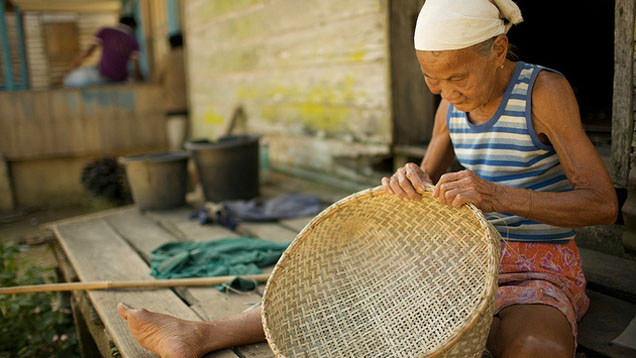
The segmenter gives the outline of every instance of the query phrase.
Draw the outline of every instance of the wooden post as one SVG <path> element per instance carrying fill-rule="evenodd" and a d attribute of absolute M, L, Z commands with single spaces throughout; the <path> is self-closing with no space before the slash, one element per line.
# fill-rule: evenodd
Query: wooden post
<path fill-rule="evenodd" d="M 15 206 L 14 195 L 12 186 L 10 173 L 8 163 L 4 157 L 0 153 L 0 212 L 8 213 L 15 211 Z"/>
<path fill-rule="evenodd" d="M 621 186 L 627 186 L 633 131 L 633 96 L 634 92 L 633 83 L 634 26 L 635 6 L 636 0 L 615 0 L 615 39 L 614 62 L 615 69 L 614 74 L 612 120 L 612 177 L 615 184 Z"/>
<path fill-rule="evenodd" d="M 25 41 L 23 27 L 22 14 L 19 9 L 19 5 L 14 5 L 14 9 L 16 20 L 16 25 L 18 49 L 20 60 L 21 83 L 19 88 L 23 89 L 29 89 L 29 84 L 26 53 L 25 46 Z"/>
<path fill-rule="evenodd" d="M 14 90 L 14 85 L 13 78 L 11 57 L 10 54 L 7 25 L 6 22 L 5 12 L 6 0 L 0 0 L 0 33 L 2 45 L 3 63 L 6 89 L 10 90 Z"/>
<path fill-rule="evenodd" d="M 628 190 L 628 196 L 622 208 L 624 223 L 625 228 L 622 235 L 622 243 L 626 251 L 636 252 L 636 157 L 632 157 L 632 167 L 629 173 L 629 179 L 627 188 Z"/>

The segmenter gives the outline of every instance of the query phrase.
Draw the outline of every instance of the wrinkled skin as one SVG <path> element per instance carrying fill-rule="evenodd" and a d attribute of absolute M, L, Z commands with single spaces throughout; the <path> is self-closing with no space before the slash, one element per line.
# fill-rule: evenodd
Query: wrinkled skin
<path fill-rule="evenodd" d="M 136 309 L 121 302 L 117 307 L 120 315 L 127 323 L 132 336 L 143 347 L 164 358 L 198 358 L 209 352 L 235 346 L 260 342 L 265 340 L 260 318 L 260 308 L 247 311 L 221 320 L 205 322 L 183 320 L 170 316 L 141 309 Z"/>

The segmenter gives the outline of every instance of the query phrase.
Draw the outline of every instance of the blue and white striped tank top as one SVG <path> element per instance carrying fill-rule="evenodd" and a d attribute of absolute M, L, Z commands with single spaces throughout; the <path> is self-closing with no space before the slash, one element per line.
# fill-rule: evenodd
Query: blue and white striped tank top
<path fill-rule="evenodd" d="M 519 62 L 496 113 L 488 122 L 477 125 L 470 123 L 466 113 L 457 110 L 451 104 L 447 114 L 447 124 L 457 158 L 462 165 L 482 178 L 500 185 L 542 191 L 561 192 L 573 189 L 566 177 L 557 155 L 552 146 L 543 144 L 534 131 L 531 118 L 531 97 L 533 85 L 540 71 L 547 68 Z M 575 232 L 571 229 L 547 225 L 515 215 L 501 212 L 492 212 L 484 215 L 504 237 L 512 241 L 565 243 L 574 238 Z"/>

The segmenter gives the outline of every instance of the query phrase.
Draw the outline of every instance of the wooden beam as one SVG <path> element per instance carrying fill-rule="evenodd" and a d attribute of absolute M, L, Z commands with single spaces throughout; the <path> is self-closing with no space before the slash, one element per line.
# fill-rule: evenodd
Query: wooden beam
<path fill-rule="evenodd" d="M 34 11 L 43 12 L 119 12 L 121 5 L 121 1 L 111 0 L 96 0 L 92 1 L 82 0 L 58 0 L 54 1 L 46 0 L 14 0 L 12 1 L 15 5 L 19 6 L 21 11 L 26 12 Z"/>
<path fill-rule="evenodd" d="M 636 0 L 615 0 L 615 28 L 614 73 L 612 120 L 612 164 L 611 173 L 614 183 L 619 186 L 627 186 L 631 149 L 631 141 L 633 134 L 633 97 L 634 93 L 633 82 L 634 28 L 635 8 Z"/>

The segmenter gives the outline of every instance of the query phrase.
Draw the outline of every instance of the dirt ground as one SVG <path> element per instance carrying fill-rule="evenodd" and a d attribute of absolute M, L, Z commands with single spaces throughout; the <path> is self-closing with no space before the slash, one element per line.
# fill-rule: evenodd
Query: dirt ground
<path fill-rule="evenodd" d="M 70 208 L 41 210 L 35 211 L 23 212 L 7 215 L 0 215 L 0 241 L 4 243 L 7 242 L 13 242 L 21 245 L 21 259 L 30 264 L 45 267 L 56 267 L 57 263 L 50 247 L 43 238 L 50 237 L 51 233 L 43 228 L 43 224 L 54 221 L 95 211 L 95 209 L 83 207 L 74 207 Z"/>

